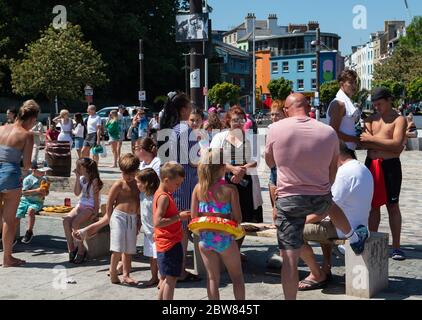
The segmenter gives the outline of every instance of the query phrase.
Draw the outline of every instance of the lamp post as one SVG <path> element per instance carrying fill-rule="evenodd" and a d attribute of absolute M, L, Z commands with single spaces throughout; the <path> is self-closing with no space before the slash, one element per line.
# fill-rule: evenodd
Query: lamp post
<path fill-rule="evenodd" d="M 320 119 L 320 95 L 319 97 L 320 89 L 320 28 L 316 28 L 316 58 L 317 62 L 316 79 L 316 84 L 315 101 L 314 99 L 316 110 L 316 120 L 319 121 Z"/>
<path fill-rule="evenodd" d="M 253 89 L 252 106 L 252 110 L 253 116 L 256 112 L 256 63 L 255 58 L 256 60 L 255 41 L 255 28 L 256 18 L 254 13 L 252 17 L 253 21 L 252 34 L 253 56 L 253 62 L 252 60 L 253 66 L 253 80 L 252 78 L 253 85 Z"/>

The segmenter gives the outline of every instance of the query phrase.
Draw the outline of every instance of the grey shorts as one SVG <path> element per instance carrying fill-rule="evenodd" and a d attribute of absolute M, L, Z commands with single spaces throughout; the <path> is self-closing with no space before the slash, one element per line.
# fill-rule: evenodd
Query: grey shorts
<path fill-rule="evenodd" d="M 303 234 L 306 218 L 310 214 L 317 214 L 319 215 L 324 213 L 332 206 L 332 195 L 330 193 L 326 195 L 319 195 L 315 196 L 309 195 L 297 196 L 293 196 L 278 198 L 276 202 L 277 216 L 276 220 L 278 244 L 280 249 L 285 250 L 293 250 L 300 249 L 304 243 Z"/>
<path fill-rule="evenodd" d="M 88 133 L 84 141 L 84 146 L 93 148 L 97 143 L 97 134 L 95 133 L 90 133 L 89 135 Z"/>

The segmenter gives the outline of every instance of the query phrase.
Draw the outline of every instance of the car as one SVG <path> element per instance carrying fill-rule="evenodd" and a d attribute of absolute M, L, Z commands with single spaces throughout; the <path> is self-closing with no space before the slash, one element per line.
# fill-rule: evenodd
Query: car
<path fill-rule="evenodd" d="M 108 121 L 110 112 L 114 110 L 118 110 L 120 106 L 109 106 L 111 107 L 106 107 L 101 109 L 97 111 L 97 115 L 100 116 L 103 125 L 104 127 L 107 121 Z M 125 117 L 125 121 L 124 122 L 125 126 L 124 131 L 125 129 L 125 136 L 127 140 L 127 133 L 131 124 L 131 120 L 133 117 L 133 111 L 138 107 L 134 106 L 127 106 L 129 107 L 125 107 L 128 112 L 129 116 Z M 104 130 L 105 139 L 106 138 L 108 138 L 107 130 Z"/>

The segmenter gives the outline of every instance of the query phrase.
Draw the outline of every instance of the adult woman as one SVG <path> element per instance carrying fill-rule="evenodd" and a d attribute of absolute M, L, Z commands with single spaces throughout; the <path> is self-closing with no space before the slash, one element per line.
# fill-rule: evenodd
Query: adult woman
<path fill-rule="evenodd" d="M 60 115 L 52 120 L 56 123 L 60 123 L 60 127 L 61 127 L 60 133 L 58 136 L 57 141 L 66 141 L 70 143 L 71 146 L 73 142 L 72 135 L 73 124 L 69 116 L 69 111 L 65 109 L 64 109 L 60 111 Z"/>
<path fill-rule="evenodd" d="M 239 193 L 240 204 L 242 213 L 242 222 L 263 222 L 262 199 L 258 176 L 254 169 L 257 165 L 256 161 L 252 156 L 252 149 L 251 144 L 244 132 L 243 127 L 246 121 L 246 115 L 242 108 L 238 106 L 233 106 L 226 115 L 225 119 L 226 125 L 229 129 L 215 135 L 210 145 L 211 148 L 223 148 L 223 159 L 226 164 L 226 173 L 225 178 L 228 183 L 235 185 Z M 239 243 L 240 245 L 243 241 L 243 238 Z"/>
<path fill-rule="evenodd" d="M 115 109 L 110 112 L 110 116 L 109 119 L 106 124 L 105 127 L 108 133 L 109 138 L 109 142 L 111 146 L 114 160 L 114 164 L 113 164 L 112 168 L 116 168 L 117 167 L 117 163 L 119 158 L 118 147 L 121 136 L 121 132 L 120 125 L 118 117 L 118 113 Z"/>
<path fill-rule="evenodd" d="M 406 134 L 407 138 L 416 138 L 418 137 L 418 133 L 417 128 L 413 120 L 413 115 L 412 113 L 408 113 L 410 114 L 406 117 L 407 119 L 408 126 L 407 127 Z"/>
<path fill-rule="evenodd" d="M 191 196 L 194 188 L 198 181 L 197 174 L 197 168 L 190 163 L 189 158 L 190 151 L 197 143 L 197 139 L 190 141 L 189 137 L 192 131 L 188 126 L 188 122 L 192 109 L 192 105 L 188 96 L 180 92 L 172 92 L 168 94 L 168 100 L 165 105 L 160 125 L 160 130 L 172 129 L 169 142 L 170 148 L 169 152 L 170 160 L 176 161 L 182 165 L 185 171 L 185 178 L 180 188 L 174 194 L 174 199 L 179 211 L 190 211 L 191 207 Z M 184 251 L 184 261 L 185 261 L 188 242 L 188 235 L 187 222 L 183 222 L 183 238 L 182 242 Z M 179 281 L 196 280 L 195 276 L 187 272 L 184 267 Z M 165 163 L 165 159 L 161 159 L 161 163 Z M 164 155 L 160 151 L 160 156 Z"/>
<path fill-rule="evenodd" d="M 12 246 L 15 235 L 17 224 L 16 212 L 19 204 L 22 188 L 22 181 L 20 165 L 21 158 L 23 158 L 23 164 L 24 170 L 29 170 L 31 166 L 31 160 L 33 145 L 33 134 L 29 132 L 36 122 L 39 112 L 39 105 L 33 100 L 27 100 L 21 107 L 18 112 L 16 121 L 13 125 L 0 127 L 0 204 L 2 204 L 3 220 L 3 230 L 2 235 L 3 239 L 3 267 L 15 267 L 24 264 L 25 261 L 12 257 Z"/>
<path fill-rule="evenodd" d="M 82 157 L 82 153 L 81 151 L 82 149 L 86 131 L 86 127 L 81 113 L 77 113 L 74 115 L 75 127 L 72 131 L 72 132 L 74 136 L 74 145 L 78 155 L 78 159 Z"/>

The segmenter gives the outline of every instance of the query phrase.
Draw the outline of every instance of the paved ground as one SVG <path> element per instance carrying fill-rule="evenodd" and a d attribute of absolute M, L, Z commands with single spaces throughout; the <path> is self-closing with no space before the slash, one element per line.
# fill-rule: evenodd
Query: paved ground
<path fill-rule="evenodd" d="M 26 260 L 27 264 L 21 268 L 0 269 L 0 299 L 156 299 L 157 290 L 153 288 L 145 288 L 141 285 L 135 288 L 110 284 L 106 275 L 109 262 L 108 258 L 90 261 L 84 265 L 77 267 L 66 262 L 67 258 L 66 247 L 60 218 L 38 217 L 35 228 L 35 237 L 31 245 L 16 244 L 16 256 Z M 422 218 L 420 214 L 422 205 L 422 179 L 419 174 L 422 170 L 422 152 L 413 151 L 404 153 L 402 158 L 404 177 L 401 199 L 401 205 L 403 216 L 403 229 L 402 244 L 409 259 L 403 262 L 389 261 L 389 288 L 377 295 L 375 299 L 422 299 Z M 277 248 L 275 239 L 247 237 L 242 248 L 249 260 L 244 265 L 247 299 L 270 300 L 283 299 L 279 270 L 267 269 L 267 260 Z M 345 295 L 344 282 L 344 260 L 335 258 L 333 272 L 334 280 L 326 289 L 299 293 L 298 299 L 354 299 Z M 179 283 L 175 293 L 175 298 L 185 300 L 206 299 L 206 283 L 204 278 L 201 282 Z M 149 280 L 150 275 L 148 261 L 139 253 L 135 258 L 133 277 L 143 282 Z M 268 170 L 263 166 L 259 171 L 264 202 L 264 222 L 271 222 L 271 214 L 267 188 Z M 112 163 L 109 157 L 100 161 L 101 177 L 106 180 L 112 180 L 118 177 L 118 171 L 106 167 Z M 54 191 L 46 200 L 46 204 L 62 204 L 65 197 L 71 198 L 73 205 L 77 200 L 71 193 Z M 225 273 L 222 278 L 221 291 L 221 299 L 233 299 L 232 288 L 228 277 Z M 387 215 L 384 210 L 380 231 L 389 232 Z M 188 255 L 188 267 L 193 268 L 192 251 Z M 300 266 L 300 276 L 304 277 L 307 271 L 306 267 Z M 138 240 L 138 250 L 142 250 L 142 233 Z M 21 235 L 25 230 L 26 222 L 21 222 Z M 359 159 L 364 160 L 364 152 L 358 152 Z M 75 284 L 65 284 L 66 280 L 75 280 Z M 124 151 L 130 150 L 129 144 L 125 142 Z"/>

